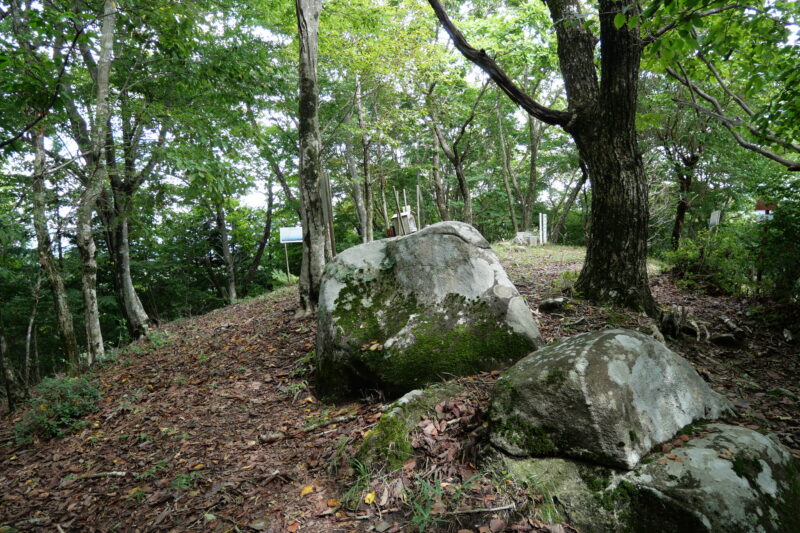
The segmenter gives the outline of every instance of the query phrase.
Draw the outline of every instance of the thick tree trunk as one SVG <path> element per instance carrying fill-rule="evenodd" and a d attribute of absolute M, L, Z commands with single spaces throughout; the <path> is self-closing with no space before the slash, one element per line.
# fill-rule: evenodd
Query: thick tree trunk
<path fill-rule="evenodd" d="M 647 272 L 647 245 L 649 214 L 647 182 L 637 140 L 635 121 L 641 46 L 637 29 L 615 27 L 613 19 L 624 7 L 621 2 L 605 0 L 600 3 L 601 19 L 601 81 L 599 92 L 595 89 L 593 55 L 588 53 L 594 42 L 565 43 L 565 39 L 586 37 L 580 29 L 561 21 L 556 23 L 559 46 L 559 57 L 571 108 L 589 104 L 590 109 L 579 114 L 577 124 L 570 131 L 578 147 L 581 159 L 585 162 L 592 187 L 591 224 L 586 259 L 575 288 L 585 297 L 595 301 L 605 301 L 658 315 L 658 310 L 649 288 Z M 584 70 L 592 72 L 588 79 Z M 576 52 L 581 54 L 580 59 L 575 59 Z"/>
<path fill-rule="evenodd" d="M 434 195 L 441 222 L 450 220 L 450 215 L 448 206 L 446 190 L 443 183 L 441 175 L 440 149 L 440 145 L 438 137 L 434 130 L 433 135 L 432 177 L 434 189 Z"/>
<path fill-rule="evenodd" d="M 320 281 L 325 264 L 326 230 L 324 223 L 323 208 L 320 192 L 320 183 L 321 143 L 318 110 L 319 104 L 317 79 L 318 36 L 319 18 L 321 7 L 321 0 L 295 0 L 299 33 L 299 114 L 300 190 L 303 231 L 303 254 L 299 287 L 300 306 L 299 315 L 308 315 L 316 312 L 319 296 Z"/>
<path fill-rule="evenodd" d="M 77 366 L 79 362 L 79 352 L 71 313 L 68 306 L 66 291 L 61 273 L 52 252 L 52 244 L 47 225 L 46 214 L 44 168 L 44 155 L 43 135 L 39 134 L 34 138 L 35 151 L 32 204 L 33 204 L 33 223 L 36 235 L 39 261 L 43 268 L 49 284 L 54 302 L 54 307 L 59 335 L 63 346 L 65 358 L 70 366 Z"/>
<path fill-rule="evenodd" d="M 249 287 L 257 272 L 261 262 L 263 255 L 268 243 L 272 228 L 272 218 L 274 202 L 274 193 L 272 189 L 273 182 L 271 178 L 267 185 L 268 192 L 267 207 L 267 211 L 264 229 L 261 239 L 259 241 L 257 249 L 252 261 L 241 283 L 242 289 L 242 297 L 248 296 Z"/>
<path fill-rule="evenodd" d="M 215 219 L 220 242 L 220 250 L 226 273 L 226 290 L 229 303 L 233 303 L 237 298 L 235 266 L 233 258 L 230 250 L 229 239 L 229 234 L 225 214 L 224 207 L 220 201 L 215 201 Z"/>

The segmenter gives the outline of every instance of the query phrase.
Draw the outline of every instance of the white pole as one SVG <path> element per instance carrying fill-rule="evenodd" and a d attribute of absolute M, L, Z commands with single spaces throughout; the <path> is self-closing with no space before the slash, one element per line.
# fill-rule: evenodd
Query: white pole
<path fill-rule="evenodd" d="M 289 269 L 288 250 L 287 245 L 288 244 L 284 243 L 285 253 L 286 263 L 287 283 L 287 284 L 290 283 L 290 273 Z"/>
<path fill-rule="evenodd" d="M 548 240 L 548 217 L 546 213 L 543 213 L 543 244 L 547 244 Z"/>

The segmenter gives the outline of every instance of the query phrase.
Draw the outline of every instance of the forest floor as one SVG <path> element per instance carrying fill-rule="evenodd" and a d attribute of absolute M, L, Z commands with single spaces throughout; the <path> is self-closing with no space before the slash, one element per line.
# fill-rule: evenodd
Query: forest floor
<path fill-rule="evenodd" d="M 352 403 L 324 404 L 313 393 L 311 365 L 316 323 L 310 319 L 294 320 L 295 292 L 291 287 L 204 315 L 167 324 L 153 335 L 116 353 L 117 360 L 98 369 L 94 376 L 104 393 L 98 410 L 88 417 L 88 426 L 75 435 L 22 446 L 14 442 L 12 426 L 20 414 L 4 417 L 0 423 L 0 531 L 279 531 L 296 532 L 375 531 L 379 533 L 430 530 L 435 526 L 454 531 L 575 531 L 567 525 L 548 526 L 543 496 L 491 476 L 478 465 L 475 451 L 481 444 L 486 399 L 497 372 L 460 379 L 468 392 L 436 406 L 429 419 L 421 420 L 414 442 L 416 456 L 395 473 L 369 472 L 349 460 L 363 437 L 378 421 L 388 401 L 378 395 Z M 799 457 L 800 349 L 784 341 L 781 330 L 764 327 L 758 315 L 760 303 L 681 290 L 671 277 L 654 266 L 651 282 L 654 295 L 663 306 L 685 306 L 713 333 L 728 333 L 725 316 L 747 333 L 741 347 L 724 348 L 688 337 L 666 340 L 671 349 L 688 358 L 710 385 L 736 403 L 742 425 L 771 431 Z M 497 248 L 509 275 L 534 310 L 546 341 L 606 327 L 639 327 L 649 320 L 643 316 L 573 300 L 562 310 L 548 314 L 535 311 L 540 299 L 567 288 L 581 266 L 581 248 L 551 247 L 524 250 L 501 246 Z"/>

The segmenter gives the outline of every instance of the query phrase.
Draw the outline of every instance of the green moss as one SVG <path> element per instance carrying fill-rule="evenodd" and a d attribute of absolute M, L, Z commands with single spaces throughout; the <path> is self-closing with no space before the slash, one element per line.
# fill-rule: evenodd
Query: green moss
<path fill-rule="evenodd" d="M 553 454 L 556 448 L 549 435 L 547 428 L 540 427 L 530 423 L 518 416 L 512 415 L 493 429 L 493 432 L 498 435 L 512 445 L 520 448 L 532 456 L 544 456 Z"/>
<path fill-rule="evenodd" d="M 631 430 L 629 430 L 629 438 L 631 442 L 636 442 L 638 439 L 638 437 L 635 431 Z"/>
<path fill-rule="evenodd" d="M 625 323 L 629 320 L 629 316 L 621 313 L 607 312 L 607 323 L 613 325 L 620 325 Z"/>
<path fill-rule="evenodd" d="M 403 466 L 404 462 L 414 454 L 409 437 L 409 429 L 401 416 L 387 416 L 382 418 L 375 428 L 371 431 L 360 448 L 356 455 L 356 459 L 373 469 L 385 465 L 387 471 L 393 471 Z"/>
<path fill-rule="evenodd" d="M 544 380 L 545 385 L 552 386 L 559 386 L 563 384 L 566 380 L 566 375 L 564 371 L 560 369 L 556 369 L 549 372 Z"/>
<path fill-rule="evenodd" d="M 745 479 L 754 487 L 758 487 L 756 480 L 758 475 L 764 468 L 758 460 L 744 456 L 738 456 L 733 459 L 733 469 L 737 476 Z"/>
<path fill-rule="evenodd" d="M 391 395 L 400 394 L 436 381 L 443 377 L 467 375 L 496 368 L 518 359 L 536 348 L 529 338 L 497 325 L 503 318 L 484 301 L 471 301 L 460 295 L 451 294 L 435 308 L 420 304 L 413 295 L 399 292 L 392 276 L 386 273 L 377 280 L 365 281 L 362 274 L 346 272 L 340 276 L 349 282 L 339 293 L 337 309 L 331 318 L 336 327 L 347 334 L 350 353 L 342 356 L 346 363 L 320 359 L 317 366 L 317 382 L 322 393 L 340 397 L 364 389 L 380 388 Z M 404 328 L 408 329 L 403 335 L 414 339 L 408 347 L 382 346 L 384 342 L 398 334 Z M 361 349 L 374 340 L 383 347 L 374 351 Z M 328 347 L 321 346 L 319 352 L 328 352 Z"/>

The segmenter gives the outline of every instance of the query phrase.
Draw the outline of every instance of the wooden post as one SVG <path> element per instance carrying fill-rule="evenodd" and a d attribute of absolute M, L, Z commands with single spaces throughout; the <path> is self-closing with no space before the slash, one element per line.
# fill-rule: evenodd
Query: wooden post
<path fill-rule="evenodd" d="M 416 196 L 417 224 L 417 229 L 421 230 L 423 226 L 423 217 L 421 209 L 421 190 L 419 182 L 419 171 L 417 174 Z"/>
<path fill-rule="evenodd" d="M 392 187 L 396 205 L 397 211 L 397 219 L 398 223 L 397 225 L 398 229 L 398 233 L 402 235 L 406 235 L 407 233 L 405 229 L 405 225 L 403 223 L 402 214 L 402 210 L 400 204 L 399 195 L 396 189 Z"/>

